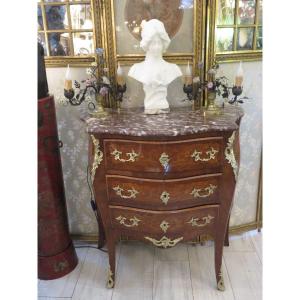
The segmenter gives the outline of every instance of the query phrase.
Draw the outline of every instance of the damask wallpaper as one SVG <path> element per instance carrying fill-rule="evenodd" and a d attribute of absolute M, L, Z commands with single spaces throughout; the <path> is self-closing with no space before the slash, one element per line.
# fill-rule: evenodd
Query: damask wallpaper
<path fill-rule="evenodd" d="M 259 175 L 262 144 L 262 62 L 247 62 L 243 63 L 244 75 L 244 95 L 250 98 L 242 104 L 245 114 L 242 120 L 240 130 L 240 135 L 241 157 L 239 175 L 232 211 L 230 223 L 231 226 L 240 225 L 255 221 L 256 215 L 257 196 L 258 190 Z M 228 78 L 233 79 L 239 64 L 236 63 L 230 63 L 226 64 L 221 64 L 220 73 L 226 75 Z"/>
<path fill-rule="evenodd" d="M 49 68 L 47 71 L 49 89 L 50 93 L 54 95 L 56 103 L 57 123 L 60 140 L 64 143 L 61 149 L 61 155 L 63 172 L 70 230 L 74 234 L 97 234 L 97 224 L 90 205 L 90 194 L 86 179 L 88 140 L 84 123 L 79 119 L 81 111 L 87 109 L 83 106 L 78 107 L 64 106 L 58 102 L 62 96 L 63 92 L 65 68 Z M 250 99 L 244 102 L 243 106 L 245 113 L 241 126 L 240 138 L 241 146 L 241 162 L 239 178 L 236 191 L 230 224 L 231 226 L 244 224 L 255 221 L 260 162 L 262 138 L 262 66 L 261 62 L 249 62 L 244 64 L 245 79 L 244 86 L 245 93 Z M 141 97 L 142 89 L 133 83 L 128 79 L 128 87 L 127 96 L 123 104 L 128 107 L 141 106 L 142 102 Z M 175 106 L 190 105 L 189 103 L 181 101 L 184 97 L 180 78 L 172 83 L 172 88 L 173 94 L 169 96 L 170 105 Z M 221 65 L 221 71 L 233 80 L 238 64 L 234 63 Z M 73 68 L 72 71 L 74 79 L 80 80 L 86 78 L 85 72 L 85 68 Z"/>

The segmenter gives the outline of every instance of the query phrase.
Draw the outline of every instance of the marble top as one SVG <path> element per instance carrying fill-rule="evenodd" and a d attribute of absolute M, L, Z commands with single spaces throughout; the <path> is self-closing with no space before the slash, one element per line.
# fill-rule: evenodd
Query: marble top
<path fill-rule="evenodd" d="M 204 114 L 202 110 L 193 110 L 190 108 L 173 108 L 168 114 L 150 115 L 143 114 L 143 109 L 139 108 L 133 109 L 125 109 L 117 110 L 107 109 L 108 114 L 100 118 L 91 117 L 87 115 L 81 117 L 87 123 L 87 132 L 91 134 L 112 134 L 128 136 L 176 136 L 200 133 L 204 133 L 208 131 L 230 131 L 235 130 L 239 127 L 236 122 L 243 116 L 243 111 L 241 107 L 237 106 L 228 105 L 223 109 L 221 109 L 221 114 L 217 115 L 213 115 L 208 113 Z"/>

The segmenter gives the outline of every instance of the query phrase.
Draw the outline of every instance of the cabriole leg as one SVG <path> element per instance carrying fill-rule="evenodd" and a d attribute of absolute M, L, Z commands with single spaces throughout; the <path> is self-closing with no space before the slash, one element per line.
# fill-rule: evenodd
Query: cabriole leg
<path fill-rule="evenodd" d="M 215 239 L 215 272 L 217 284 L 217 289 L 221 291 L 224 291 L 225 289 L 224 281 L 222 271 L 221 269 L 222 265 L 223 246 L 224 243 L 224 237 L 226 233 L 224 231 L 224 234 L 222 236 L 223 238 L 219 238 L 221 237 Z"/>
<path fill-rule="evenodd" d="M 227 246 L 228 248 L 229 244 L 229 219 L 228 221 L 225 235 L 224 246 Z"/>
<path fill-rule="evenodd" d="M 107 283 L 107 288 L 113 288 L 115 283 L 115 262 L 116 244 L 116 240 L 114 232 L 111 232 L 110 235 L 107 236 L 107 244 L 109 259 L 109 265 Z"/>
<path fill-rule="evenodd" d="M 104 228 L 101 217 L 100 216 L 99 212 L 98 211 L 98 221 L 97 219 L 98 225 L 98 248 L 100 249 L 104 247 L 105 243 L 105 238 L 106 240 Z"/>

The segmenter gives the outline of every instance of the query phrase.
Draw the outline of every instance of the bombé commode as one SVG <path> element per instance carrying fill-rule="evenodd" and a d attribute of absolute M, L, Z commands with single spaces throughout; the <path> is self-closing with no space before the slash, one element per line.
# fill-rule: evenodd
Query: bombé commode
<path fill-rule="evenodd" d="M 109 257 L 108 287 L 113 287 L 115 280 L 115 247 L 121 237 L 142 241 L 161 248 L 175 247 L 178 243 L 194 240 L 202 235 L 210 235 L 214 240 L 216 282 L 218 290 L 225 290 L 221 268 L 223 245 L 228 245 L 228 227 L 234 192 L 238 173 L 239 157 L 239 126 L 243 113 L 238 106 L 226 106 L 221 115 L 203 116 L 203 112 L 186 109 L 174 109 L 169 114 L 148 115 L 139 110 L 126 110 L 119 112 L 112 111 L 107 117 L 87 119 L 87 130 L 90 137 L 89 150 L 89 162 L 99 217 L 99 246 L 107 245 Z"/>

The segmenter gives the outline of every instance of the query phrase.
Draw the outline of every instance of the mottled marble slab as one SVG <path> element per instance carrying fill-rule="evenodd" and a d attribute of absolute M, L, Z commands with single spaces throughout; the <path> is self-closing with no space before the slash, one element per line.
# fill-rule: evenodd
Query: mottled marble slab
<path fill-rule="evenodd" d="M 142 109 L 123 109 L 119 111 L 117 110 L 107 109 L 107 115 L 99 118 L 92 117 L 87 115 L 81 117 L 87 124 L 87 132 L 91 134 L 113 134 L 131 136 L 176 136 L 203 133 L 210 131 L 230 131 L 238 129 L 237 121 L 243 116 L 243 110 L 238 106 L 227 105 L 224 109 L 221 109 L 221 113 L 217 115 L 207 113 L 204 115 L 203 111 L 199 110 L 194 111 L 189 108 L 173 108 L 169 114 L 149 115 L 144 114 Z"/>

